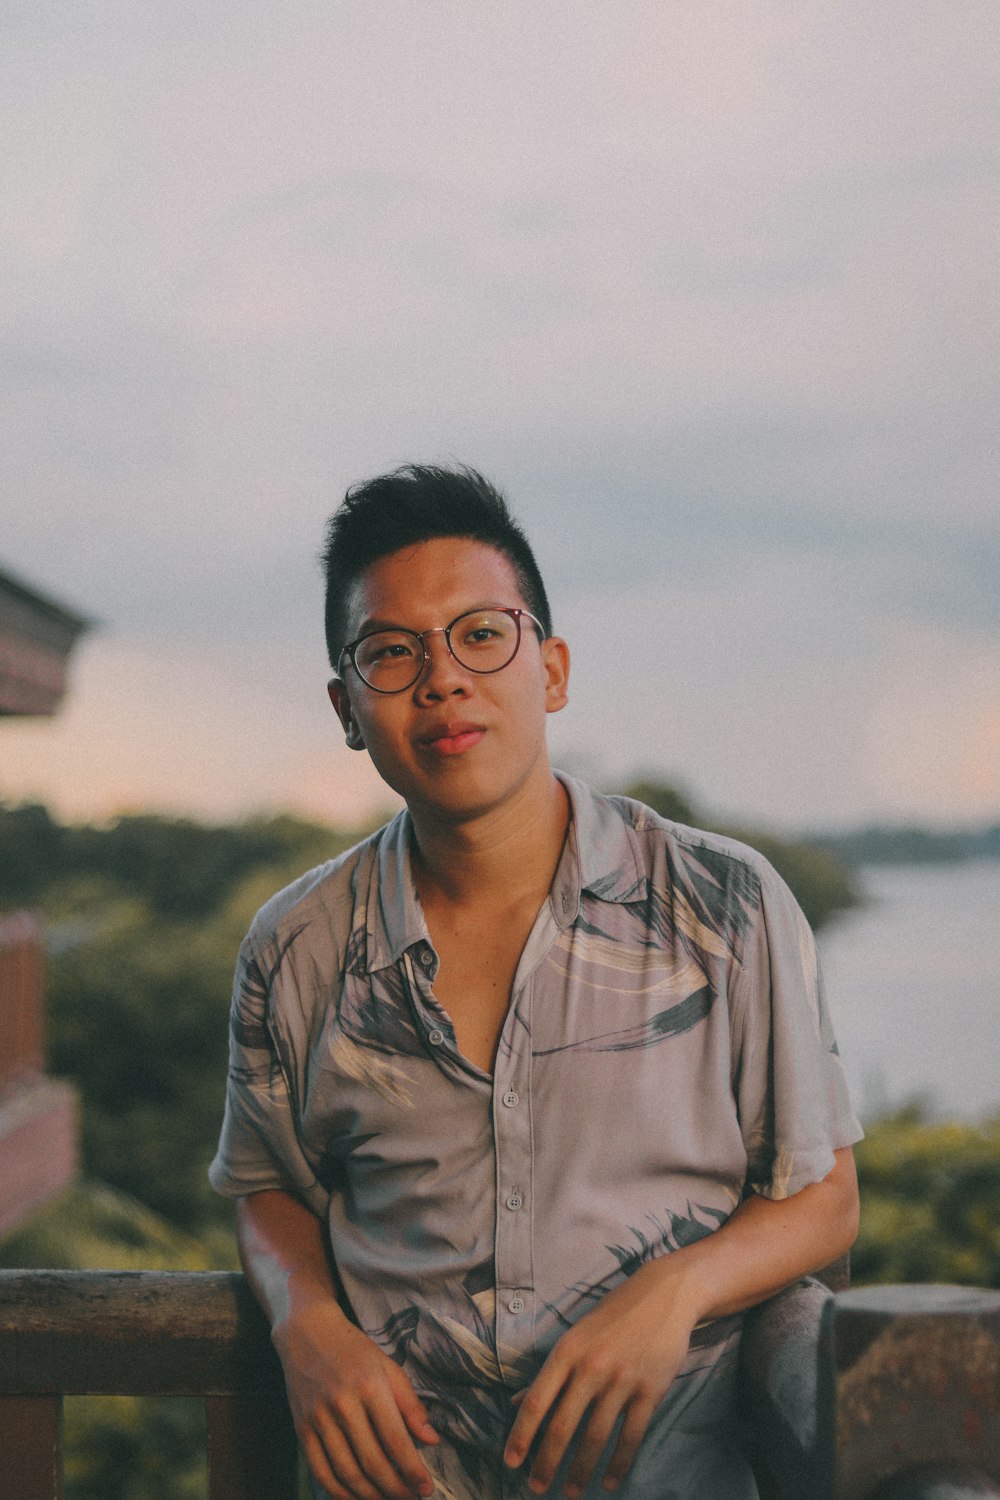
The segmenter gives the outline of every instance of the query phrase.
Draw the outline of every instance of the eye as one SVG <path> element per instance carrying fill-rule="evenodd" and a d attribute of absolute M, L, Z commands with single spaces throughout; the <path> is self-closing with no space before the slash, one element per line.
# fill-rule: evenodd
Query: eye
<path fill-rule="evenodd" d="M 416 659 L 420 649 L 417 639 L 402 632 L 381 632 L 365 638 L 357 647 L 357 660 L 364 669 L 399 662 L 408 662 Z"/>
<path fill-rule="evenodd" d="M 459 620 L 453 628 L 456 643 L 460 649 L 474 650 L 495 647 L 500 643 L 505 642 L 513 635 L 516 628 L 509 616 L 494 612 L 476 613 Z"/>

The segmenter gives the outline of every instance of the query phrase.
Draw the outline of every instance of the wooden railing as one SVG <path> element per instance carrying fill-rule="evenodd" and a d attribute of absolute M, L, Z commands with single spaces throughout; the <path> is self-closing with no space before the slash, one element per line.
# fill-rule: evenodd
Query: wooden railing
<path fill-rule="evenodd" d="M 64 1395 L 181 1395 L 202 1397 L 207 1408 L 208 1500 L 292 1500 L 296 1492 L 297 1452 L 280 1369 L 271 1345 L 267 1325 L 242 1276 L 235 1273 L 0 1271 L 0 1492 L 5 1500 L 57 1500 L 62 1495 L 61 1412 Z"/>
<path fill-rule="evenodd" d="M 742 1378 L 748 1430 L 765 1500 L 963 1500 L 1000 1494 L 1000 1293 L 955 1287 L 877 1287 L 834 1294 L 813 1280 L 792 1288 L 750 1314 L 744 1342 Z M 298 1461 L 279 1368 L 263 1318 L 241 1276 L 230 1273 L 0 1271 L 0 1494 L 4 1500 L 54 1500 L 61 1495 L 60 1410 L 64 1394 L 192 1395 L 207 1402 L 209 1500 L 294 1500 Z"/>

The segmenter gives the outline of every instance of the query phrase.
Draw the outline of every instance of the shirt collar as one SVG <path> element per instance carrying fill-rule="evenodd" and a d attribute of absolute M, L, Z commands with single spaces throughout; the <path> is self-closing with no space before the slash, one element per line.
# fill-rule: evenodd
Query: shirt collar
<path fill-rule="evenodd" d="M 381 832 L 375 858 L 372 862 L 367 901 L 367 944 L 366 965 L 369 972 L 395 964 L 404 952 L 415 944 L 431 942 L 413 881 L 410 854 L 413 823 L 405 807 Z"/>
<path fill-rule="evenodd" d="M 645 866 L 640 854 L 636 833 L 620 801 L 595 793 L 584 783 L 561 772 L 556 772 L 570 798 L 572 813 L 569 836 L 553 882 L 552 895 L 553 911 L 560 926 L 569 926 L 579 912 L 579 895 L 584 891 L 600 900 L 620 904 L 645 897 Z"/>
<path fill-rule="evenodd" d="M 571 802 L 571 819 L 567 840 L 553 880 L 550 901 L 559 928 L 569 927 L 578 915 L 581 893 L 585 891 L 599 900 L 616 903 L 632 902 L 645 896 L 645 872 L 634 830 L 620 801 L 594 793 L 585 783 L 557 771 Z M 412 876 L 411 859 L 412 820 L 405 808 L 381 832 L 370 872 L 367 899 L 367 939 L 366 966 L 369 972 L 395 964 L 412 945 L 431 942 Z"/>

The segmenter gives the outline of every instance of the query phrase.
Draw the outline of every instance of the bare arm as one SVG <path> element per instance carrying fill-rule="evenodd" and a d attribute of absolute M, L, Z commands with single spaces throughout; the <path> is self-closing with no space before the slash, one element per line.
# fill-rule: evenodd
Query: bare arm
<path fill-rule="evenodd" d="M 856 1237 L 858 1219 L 857 1181 L 851 1149 L 835 1151 L 835 1167 L 827 1177 L 784 1200 L 772 1201 L 755 1195 L 744 1201 L 722 1228 L 698 1242 L 644 1265 L 559 1339 L 532 1385 L 525 1392 L 504 1455 L 512 1468 L 522 1463 L 537 1432 L 548 1424 L 531 1468 L 530 1487 L 537 1493 L 548 1487 L 572 1437 L 582 1427 L 582 1437 L 568 1476 L 566 1495 L 577 1497 L 586 1486 L 619 1418 L 624 1418 L 617 1446 L 608 1464 L 603 1486 L 612 1490 L 625 1479 L 651 1418 L 684 1360 L 695 1324 L 746 1309 L 845 1252 Z"/>
<path fill-rule="evenodd" d="M 284 1191 L 267 1190 L 239 1199 L 237 1205 L 237 1231 L 241 1257 L 247 1277 L 272 1326 L 272 1338 L 283 1367 L 295 1427 L 314 1474 L 335 1500 L 409 1500 L 414 1494 L 429 1495 L 435 1486 L 415 1444 L 439 1441 L 405 1373 L 344 1315 L 339 1305 L 321 1223 L 301 1201 Z"/>

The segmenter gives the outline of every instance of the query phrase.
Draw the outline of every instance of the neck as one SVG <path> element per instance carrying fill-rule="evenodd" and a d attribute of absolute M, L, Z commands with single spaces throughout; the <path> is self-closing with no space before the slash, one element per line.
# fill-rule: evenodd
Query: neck
<path fill-rule="evenodd" d="M 540 900 L 549 889 L 562 850 L 569 819 L 569 799 L 564 787 L 546 766 L 546 776 L 535 785 L 526 784 L 504 806 L 462 821 L 446 822 L 411 809 L 415 838 L 413 873 L 422 902 L 437 901 L 465 905 L 502 904 L 538 893 Z"/>

